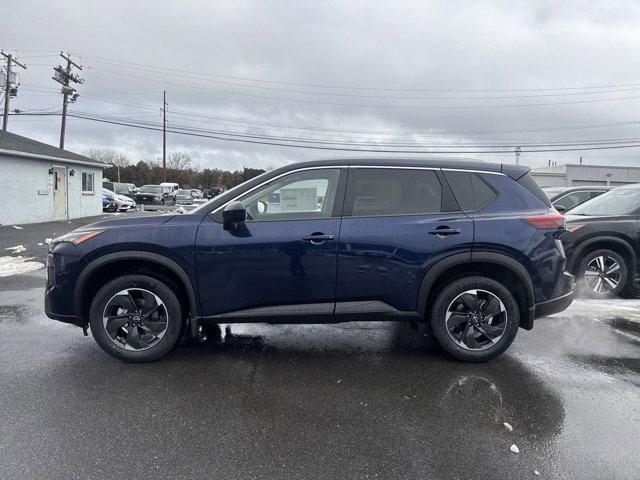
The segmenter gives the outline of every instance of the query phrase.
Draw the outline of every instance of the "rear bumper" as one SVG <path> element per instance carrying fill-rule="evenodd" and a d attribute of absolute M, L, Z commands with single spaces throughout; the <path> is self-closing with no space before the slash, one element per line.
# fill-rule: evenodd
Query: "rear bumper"
<path fill-rule="evenodd" d="M 570 306 L 574 298 L 574 292 L 572 291 L 562 296 L 545 302 L 539 303 L 535 305 L 534 318 L 537 318 L 546 316 L 563 311 Z"/>
<path fill-rule="evenodd" d="M 575 291 L 575 287 L 574 276 L 567 272 L 563 272 L 563 273 L 556 289 L 557 295 L 556 297 L 550 300 L 536 304 L 534 310 L 534 318 L 537 318 L 557 313 L 564 310 L 569 307 L 573 300 Z"/>

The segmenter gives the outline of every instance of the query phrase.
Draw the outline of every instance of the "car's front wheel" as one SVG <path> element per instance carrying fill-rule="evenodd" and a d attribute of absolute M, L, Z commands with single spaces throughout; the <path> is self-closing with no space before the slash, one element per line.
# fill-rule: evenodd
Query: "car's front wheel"
<path fill-rule="evenodd" d="M 168 353 L 179 338 L 182 322 L 182 311 L 180 303 L 173 291 L 163 282 L 155 278 L 142 275 L 126 275 L 113 280 L 100 289 L 95 296 L 90 309 L 90 326 L 93 337 L 101 348 L 111 356 L 126 362 L 144 362 L 156 360 Z"/>
<path fill-rule="evenodd" d="M 579 287 L 578 292 L 586 293 L 587 296 L 594 298 L 606 298 L 615 296 L 621 293 L 625 288 L 627 284 L 628 269 L 626 261 L 617 253 L 608 249 L 600 249 L 591 252 L 584 257 L 581 261 L 578 268 L 578 279 Z"/>
<path fill-rule="evenodd" d="M 486 361 L 501 355 L 512 343 L 519 327 L 519 308 L 513 295 L 504 285 L 492 279 L 480 276 L 469 276 L 452 282 L 443 288 L 437 296 L 431 310 L 430 324 L 434 335 L 443 349 L 459 360 L 474 362 Z"/>

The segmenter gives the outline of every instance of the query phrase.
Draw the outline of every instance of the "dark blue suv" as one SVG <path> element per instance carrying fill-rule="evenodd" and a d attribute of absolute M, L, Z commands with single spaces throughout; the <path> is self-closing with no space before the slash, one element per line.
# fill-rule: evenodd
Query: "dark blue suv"
<path fill-rule="evenodd" d="M 290 165 L 264 174 L 230 190 L 187 214 L 109 220 L 84 227 L 52 241 L 48 258 L 45 306 L 48 317 L 89 329 L 103 350 L 121 360 L 138 362 L 158 359 L 167 353 L 185 332 L 192 335 L 211 324 L 243 322 L 297 323 L 326 323 L 362 320 L 401 320 L 426 324 L 446 352 L 461 360 L 484 361 L 503 353 L 515 338 L 518 328 L 531 329 L 535 318 L 566 309 L 573 299 L 573 277 L 565 271 L 566 260 L 559 237 L 563 229 L 563 217 L 554 210 L 525 167 L 475 162 L 360 159 L 309 162 Z"/>

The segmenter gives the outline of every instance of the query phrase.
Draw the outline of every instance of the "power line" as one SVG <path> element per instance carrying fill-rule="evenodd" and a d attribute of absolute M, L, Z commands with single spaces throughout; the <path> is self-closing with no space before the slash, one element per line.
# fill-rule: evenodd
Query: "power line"
<path fill-rule="evenodd" d="M 106 73 L 158 83 L 164 85 L 172 85 L 186 88 L 251 98 L 255 98 L 280 101 L 285 102 L 331 106 L 338 107 L 351 107 L 381 109 L 419 109 L 423 108 L 436 109 L 470 109 L 493 108 L 522 108 L 548 106 L 557 106 L 575 104 L 585 104 L 635 99 L 640 98 L 640 95 L 602 99 L 579 100 L 558 102 L 515 104 L 489 105 L 431 105 L 427 106 L 421 105 L 382 105 L 362 104 L 331 102 L 314 100 L 296 99 L 254 94 L 243 92 L 236 92 L 202 87 L 175 82 L 150 78 L 131 74 L 93 67 L 92 69 Z"/>
<path fill-rule="evenodd" d="M 495 89 L 420 89 L 398 88 L 388 88 L 335 85 L 288 82 L 227 75 L 209 73 L 169 67 L 163 66 L 157 66 L 102 57 L 83 55 L 84 58 L 104 63 L 110 63 L 118 65 L 128 65 L 134 67 L 141 67 L 206 76 L 252 82 L 296 86 L 333 89 L 356 90 L 385 91 L 422 92 L 520 92 L 553 91 L 582 90 L 593 89 L 614 88 L 631 87 L 640 86 L 640 83 L 626 83 L 599 85 L 544 88 Z"/>
<path fill-rule="evenodd" d="M 194 78 L 193 75 L 186 75 L 175 72 L 158 71 L 140 67 L 124 66 L 124 67 L 158 75 L 162 75 L 193 80 L 209 82 L 237 87 L 258 89 L 263 90 L 306 95 L 333 96 L 340 97 L 363 98 L 398 100 L 482 100 L 505 99 L 531 98 L 587 95 L 617 93 L 640 90 L 640 87 L 635 85 L 629 85 L 633 88 L 619 88 L 612 90 L 596 90 L 592 89 L 588 91 L 562 91 L 558 93 L 541 93 L 524 95 L 480 96 L 464 96 L 446 97 L 438 96 L 434 97 L 412 96 L 401 96 L 377 95 L 354 93 L 324 92 L 285 89 L 287 88 L 268 87 L 257 85 L 250 85 L 243 83 L 219 80 L 208 78 Z M 113 66 L 123 67 L 122 63 L 98 61 Z M 95 67 L 89 67 L 97 70 L 112 73 L 122 73 Z"/>
<path fill-rule="evenodd" d="M 340 151 L 371 153 L 425 154 L 454 154 L 509 153 L 509 150 L 464 150 L 460 148 L 477 148 L 477 146 L 467 146 L 457 145 L 457 150 L 404 150 L 375 148 L 356 148 L 350 144 L 342 144 L 346 146 L 333 146 L 313 144 L 302 144 L 294 139 L 272 141 L 234 136 L 227 136 L 230 134 L 210 133 L 199 133 L 176 128 L 167 128 L 167 132 L 188 136 L 244 143 L 319 150 Z M 569 144 L 554 144 L 554 148 L 539 148 L 545 146 L 533 144 L 528 152 L 562 152 L 635 148 L 640 147 L 640 139 L 629 139 L 625 144 L 616 143 L 583 143 L 576 146 Z M 114 120 L 102 119 L 89 116 L 70 113 L 69 116 L 91 121 L 124 126 L 153 131 L 163 131 L 161 126 L 154 126 Z M 443 145 L 434 145 L 433 148 L 443 148 Z M 484 148 L 494 148 L 489 145 Z"/>

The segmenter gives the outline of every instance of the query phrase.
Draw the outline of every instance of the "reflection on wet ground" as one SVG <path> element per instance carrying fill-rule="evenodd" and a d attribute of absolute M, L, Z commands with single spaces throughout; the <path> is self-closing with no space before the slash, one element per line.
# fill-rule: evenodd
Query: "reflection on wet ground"
<path fill-rule="evenodd" d="M 163 361 L 144 365 L 121 364 L 102 353 L 79 329 L 46 320 L 41 310 L 41 289 L 35 289 L 0 293 L 0 377 L 0 459 L 0 477 L 7 478 L 78 478 L 132 478 L 152 475 L 156 478 L 483 478 L 532 478 L 536 469 L 546 478 L 637 478 L 640 343 L 616 333 L 619 329 L 635 335 L 632 311 L 640 302 L 628 303 L 607 312 L 578 304 L 574 312 L 539 320 L 532 332 L 521 331 L 509 353 L 487 364 L 468 364 L 452 361 L 430 339 L 400 323 L 369 322 L 332 325 L 236 325 L 207 328 L 208 342 L 184 342 Z M 517 444 L 521 454 L 510 453 L 510 445 Z M 515 427 L 513 433 L 505 430 L 504 421 Z"/>

